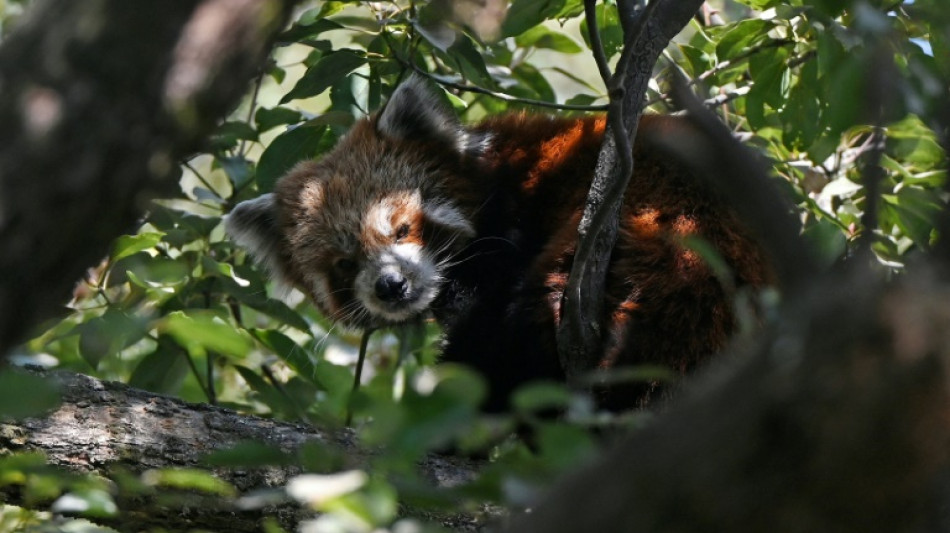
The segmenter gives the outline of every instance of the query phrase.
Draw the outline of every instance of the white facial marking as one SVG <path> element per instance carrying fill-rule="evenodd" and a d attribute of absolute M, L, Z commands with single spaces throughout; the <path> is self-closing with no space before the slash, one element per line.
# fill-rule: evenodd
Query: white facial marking
<path fill-rule="evenodd" d="M 365 218 L 365 225 L 378 233 L 385 236 L 389 236 L 393 230 L 391 223 L 393 208 L 388 202 L 381 202 L 372 206 L 368 211 Z"/>

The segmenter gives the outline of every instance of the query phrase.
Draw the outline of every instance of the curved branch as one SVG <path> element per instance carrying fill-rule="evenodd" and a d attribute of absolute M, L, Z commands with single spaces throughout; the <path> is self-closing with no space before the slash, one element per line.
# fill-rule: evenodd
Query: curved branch
<path fill-rule="evenodd" d="M 596 321 L 584 317 L 600 317 L 605 296 L 604 288 L 609 256 L 616 240 L 621 200 L 633 169 L 631 141 L 635 138 L 639 119 L 653 67 L 668 43 L 689 21 L 702 4 L 702 0 L 653 0 L 638 16 L 637 20 L 628 25 L 622 53 L 608 87 L 611 101 L 607 120 L 612 135 L 606 135 L 598 159 L 595 174 L 578 230 L 579 238 L 567 288 L 562 299 L 562 318 L 557 333 L 560 362 L 569 380 L 573 381 L 594 366 L 602 333 Z M 597 22 L 588 20 L 588 28 Z"/>

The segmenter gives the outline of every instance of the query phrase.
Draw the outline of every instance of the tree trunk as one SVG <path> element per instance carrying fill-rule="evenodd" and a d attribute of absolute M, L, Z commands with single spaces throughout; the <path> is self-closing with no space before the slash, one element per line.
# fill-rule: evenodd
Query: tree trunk
<path fill-rule="evenodd" d="M 123 231 L 131 230 L 148 197 L 167 195 L 176 190 L 180 159 L 198 149 L 211 128 L 238 102 L 250 78 L 259 71 L 274 38 L 289 16 L 294 0 L 171 0 L 161 2 L 37 0 L 16 30 L 0 45 L 0 355 L 26 337 L 39 322 L 54 316 L 68 300 L 73 284 L 106 254 L 109 243 Z"/>
<path fill-rule="evenodd" d="M 81 375 L 57 373 L 53 377 L 61 384 L 63 403 L 47 416 L 0 425 L 0 456 L 16 451 L 42 451 L 50 463 L 75 472 L 96 474 L 109 477 L 120 468 L 137 475 L 149 469 L 207 467 L 203 456 L 248 441 L 264 444 L 293 456 L 306 444 L 315 444 L 343 456 L 342 468 L 364 468 L 369 453 L 358 446 L 353 430 L 324 431 L 309 426 L 247 416 L 222 408 L 201 404 L 193 404 Z M 173 531 L 196 529 L 236 532 L 259 531 L 263 517 L 275 518 L 286 528 L 293 528 L 300 520 L 314 515 L 289 502 L 254 510 L 242 510 L 240 500 L 189 493 L 171 499 L 167 489 L 159 495 L 118 494 L 119 516 L 101 522 L 124 531 L 137 531 L 157 527 Z M 242 494 L 261 489 L 273 488 L 278 492 L 291 477 L 301 473 L 301 467 L 273 467 L 255 468 L 214 468 L 214 475 L 235 487 Z M 420 464 L 422 474 L 437 487 L 452 486 L 474 478 L 477 464 L 462 458 L 431 456 Z M 433 516 L 455 531 L 477 530 L 478 522 L 472 515 Z M 8 503 L 26 505 L 17 491 L 6 490 L 2 499 Z"/>

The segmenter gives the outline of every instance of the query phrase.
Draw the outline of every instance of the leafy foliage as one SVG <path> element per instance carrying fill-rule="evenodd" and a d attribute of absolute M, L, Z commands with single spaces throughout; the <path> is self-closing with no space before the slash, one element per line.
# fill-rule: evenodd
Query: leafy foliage
<path fill-rule="evenodd" d="M 339 427 L 352 414 L 364 442 L 382 450 L 365 472 L 338 472 L 305 450 L 296 460 L 325 476 L 297 478 L 288 490 L 299 502 L 326 513 L 318 521 L 348 531 L 369 531 L 398 521 L 400 504 L 447 509 L 493 504 L 524 506 L 559 473 L 588 458 L 597 445 L 586 429 L 603 424 L 644 424 L 645 414 L 617 418 L 593 411 L 589 400 L 555 384 L 531 384 L 515 396 L 511 415 L 490 418 L 477 414 L 485 383 L 466 369 L 433 365 L 439 333 L 430 323 L 376 334 L 368 352 L 372 368 L 358 391 L 352 391 L 356 333 L 337 329 L 295 294 L 281 300 L 263 273 L 223 235 L 221 219 L 237 202 L 271 190 L 279 177 L 297 161 L 327 152 L 353 121 L 376 110 L 408 71 L 419 71 L 442 86 L 446 97 L 466 120 L 511 110 L 543 111 L 569 104 L 596 108 L 606 100 L 590 56 L 581 3 L 576 0 L 513 0 L 505 18 L 481 11 L 467 17 L 448 16 L 446 1 L 377 3 L 332 0 L 304 9 L 283 34 L 272 61 L 243 104 L 208 142 L 208 152 L 183 163 L 182 197 L 154 201 L 137 233 L 118 238 L 110 254 L 77 287 L 71 314 L 28 345 L 62 367 L 197 401 L 222 404 L 252 413 Z M 804 234 L 827 265 L 845 259 L 861 235 L 871 233 L 878 260 L 897 273 L 915 252 L 931 248 L 948 166 L 934 123 L 950 77 L 950 20 L 939 0 L 920 0 L 910 3 L 745 0 L 720 4 L 719 21 L 696 19 L 658 66 L 649 99 L 652 109 L 667 112 L 670 71 L 681 71 L 728 125 L 772 161 L 776 176 L 799 205 Z M 493 462 L 478 480 L 447 493 L 433 494 L 411 468 L 426 452 L 449 447 L 465 451 L 490 450 Z M 881 204 L 876 227 L 863 227 L 868 197 L 861 179 L 878 130 L 883 134 Z M 229 494 L 232 490 L 202 472 L 176 471 L 151 474 L 146 483 Z M 21 455 L 0 464 L 0 480 L 40 491 L 45 474 L 31 456 Z M 608 57 L 620 53 L 623 37 L 616 2 L 598 4 L 596 16 Z M 212 459 L 215 464 L 280 464 L 288 458 L 249 446 Z M 108 512 L 99 488 L 82 490 L 54 484 L 49 492 L 85 494 L 86 515 Z M 537 439 L 533 451 L 508 436 L 518 424 L 532 427 Z M 556 422 L 537 415 L 550 407 L 566 409 L 566 421 Z M 875 83 L 886 83 L 886 98 L 875 97 Z"/>

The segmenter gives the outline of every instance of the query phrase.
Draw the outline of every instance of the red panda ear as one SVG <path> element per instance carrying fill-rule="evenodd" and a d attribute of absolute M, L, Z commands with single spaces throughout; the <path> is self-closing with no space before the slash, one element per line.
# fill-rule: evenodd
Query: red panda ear
<path fill-rule="evenodd" d="M 423 203 L 423 211 L 426 218 L 430 223 L 437 226 L 448 230 L 452 235 L 452 241 L 456 240 L 461 236 L 463 242 L 475 236 L 475 230 L 471 222 L 463 212 L 450 202 L 443 200 L 430 200 Z"/>
<path fill-rule="evenodd" d="M 400 84 L 378 116 L 377 123 L 378 134 L 395 139 L 437 141 L 443 142 L 464 151 L 469 136 L 451 109 L 447 108 L 422 77 L 413 74 Z"/>
<path fill-rule="evenodd" d="M 247 249 L 255 260 L 264 266 L 278 281 L 289 283 L 281 262 L 281 253 L 280 244 L 282 240 L 278 226 L 276 198 L 272 192 L 240 203 L 224 218 L 226 232 L 233 241 Z"/>

